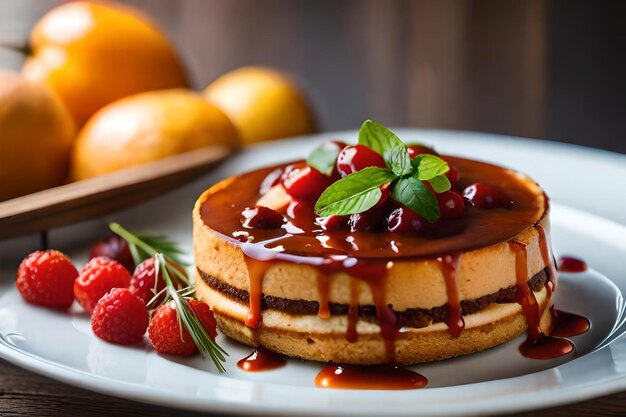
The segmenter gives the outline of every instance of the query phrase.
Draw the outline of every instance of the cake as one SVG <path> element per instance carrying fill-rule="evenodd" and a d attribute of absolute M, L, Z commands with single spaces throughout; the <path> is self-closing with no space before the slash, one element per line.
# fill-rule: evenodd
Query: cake
<path fill-rule="evenodd" d="M 319 147 L 308 160 L 259 169 L 229 178 L 210 187 L 198 198 L 192 214 L 197 297 L 211 305 L 222 333 L 247 345 L 262 347 L 288 356 L 317 361 L 366 365 L 390 363 L 405 365 L 439 360 L 481 351 L 513 339 L 526 331 L 531 344 L 550 331 L 552 296 L 556 287 L 556 274 L 549 246 L 549 204 L 545 193 L 532 179 L 515 171 L 486 163 L 437 153 L 424 145 L 405 146 L 394 134 L 369 120 L 361 129 L 358 145 L 350 146 L 335 141 Z"/>

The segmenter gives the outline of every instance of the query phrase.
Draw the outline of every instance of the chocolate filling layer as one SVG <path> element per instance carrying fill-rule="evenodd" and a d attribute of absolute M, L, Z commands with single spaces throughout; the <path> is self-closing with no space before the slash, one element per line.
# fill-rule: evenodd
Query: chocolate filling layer
<path fill-rule="evenodd" d="M 447 309 L 447 304 L 429 309 L 413 308 L 395 312 L 400 325 L 415 328 L 425 327 L 432 323 L 443 322 Z M 268 308 L 281 310 L 287 313 L 297 315 L 318 313 L 319 305 L 318 301 L 302 300 L 296 300 L 279 297 L 264 295 L 262 299 L 262 308 Z M 461 310 L 463 315 L 471 314 L 480 310 L 493 303 L 510 303 L 516 301 L 517 286 L 500 289 L 498 292 L 475 299 L 461 301 Z M 207 285 L 234 300 L 243 303 L 249 303 L 249 292 L 233 287 L 198 269 L 198 273 Z M 528 282 L 530 288 L 534 291 L 539 291 L 547 281 L 547 273 L 545 269 L 532 277 Z M 359 316 L 364 319 L 371 320 L 376 319 L 376 308 L 372 305 L 359 306 Z M 334 315 L 343 315 L 347 314 L 349 306 L 346 304 L 330 303 L 330 312 Z"/>

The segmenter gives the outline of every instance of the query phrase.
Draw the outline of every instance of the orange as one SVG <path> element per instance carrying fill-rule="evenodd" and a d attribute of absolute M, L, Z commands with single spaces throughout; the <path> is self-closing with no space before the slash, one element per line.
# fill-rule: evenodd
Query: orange
<path fill-rule="evenodd" d="M 239 130 L 243 141 L 247 143 L 251 143 L 304 134 L 313 133 L 315 129 L 314 119 L 309 105 L 303 94 L 295 82 L 288 76 L 276 70 L 262 67 L 244 67 L 225 74 L 209 85 L 203 93 L 207 100 L 214 103 L 224 110 Z"/>
<path fill-rule="evenodd" d="M 227 116 L 215 106 L 208 103 L 197 94 L 188 90 L 175 89 L 142 93 L 125 98 L 110 104 L 97 112 L 80 131 L 72 154 L 72 178 L 77 180 L 84 179 L 157 160 L 169 156 L 211 145 L 221 145 L 233 148 L 239 147 L 240 141 L 237 131 Z"/>
<path fill-rule="evenodd" d="M 77 1 L 63 4 L 51 10 L 34 27 L 31 36 L 32 55 L 27 58 L 22 71 L 27 78 L 47 84 L 58 94 L 72 114 L 77 124 L 81 125 L 98 109 L 109 103 L 126 96 L 145 91 L 188 86 L 187 76 L 181 63 L 170 42 L 150 20 L 135 10 L 112 2 L 100 3 Z"/>
<path fill-rule="evenodd" d="M 28 81 L 17 73 L 0 72 L 0 201 L 12 198 L 61 184 L 66 179 L 68 158 L 75 131 L 71 116 L 60 101 L 48 87 Z"/>

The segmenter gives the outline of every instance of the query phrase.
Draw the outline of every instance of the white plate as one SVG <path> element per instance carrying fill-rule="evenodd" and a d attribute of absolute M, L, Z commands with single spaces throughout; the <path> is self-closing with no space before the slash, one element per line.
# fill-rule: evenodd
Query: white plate
<path fill-rule="evenodd" d="M 551 361 L 526 360 L 517 351 L 521 338 L 477 355 L 414 367 L 430 379 L 428 388 L 414 391 L 347 391 L 314 388 L 313 379 L 322 365 L 293 360 L 286 367 L 270 372 L 251 374 L 240 371 L 234 364 L 251 349 L 224 339 L 219 340 L 231 354 L 225 375 L 217 375 L 209 362 L 196 358 L 183 359 L 160 356 L 152 351 L 147 341 L 140 347 L 122 347 L 106 343 L 94 337 L 90 330 L 88 317 L 76 307 L 65 314 L 24 304 L 14 286 L 14 270 L 21 257 L 36 248 L 37 238 L 32 236 L 0 243 L 0 356 L 17 365 L 84 388 L 130 399 L 195 410 L 268 414 L 354 415 L 459 415 L 513 412 L 577 401 L 626 389 L 626 338 L 620 338 L 625 329 L 622 293 L 626 292 L 625 260 L 626 254 L 626 226 L 625 195 L 626 157 L 622 155 L 547 142 L 471 133 L 396 129 L 404 140 L 431 143 L 441 152 L 491 161 L 524 171 L 540 182 L 552 198 L 553 245 L 556 253 L 579 255 L 593 268 L 584 274 L 562 274 L 556 307 L 588 316 L 594 324 L 589 332 L 573 339 L 578 347 L 575 355 Z M 271 163 L 304 157 L 319 140 L 331 138 L 355 140 L 355 132 L 342 132 L 261 145 L 245 151 L 205 178 L 147 204 L 112 216 L 52 231 L 50 245 L 70 253 L 77 264 L 84 264 L 87 247 L 105 232 L 107 221 L 117 220 L 131 229 L 168 234 L 191 254 L 191 208 L 198 194 L 214 181 L 229 175 Z"/>

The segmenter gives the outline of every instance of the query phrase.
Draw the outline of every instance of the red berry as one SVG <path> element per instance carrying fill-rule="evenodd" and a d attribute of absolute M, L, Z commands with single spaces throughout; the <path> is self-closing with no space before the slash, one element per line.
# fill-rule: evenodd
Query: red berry
<path fill-rule="evenodd" d="M 316 223 L 321 226 L 323 230 L 345 230 L 349 228 L 349 217 L 347 216 L 332 215 L 325 217 L 320 217 L 316 219 Z"/>
<path fill-rule="evenodd" d="M 464 200 L 469 204 L 475 207 L 486 209 L 490 209 L 499 207 L 510 208 L 513 204 L 513 202 L 507 194 L 501 189 L 491 185 L 482 183 L 475 183 L 465 188 L 463 195 Z"/>
<path fill-rule="evenodd" d="M 172 303 L 168 303 L 158 308 L 154 314 L 148 328 L 148 334 L 151 342 L 156 352 L 177 355 L 192 355 L 196 350 L 196 345 L 185 327 L 181 330 L 176 311 Z M 215 338 L 217 334 L 216 329 L 216 323 L 212 312 L 206 304 L 192 299 L 189 303 L 194 312 L 211 337 Z"/>
<path fill-rule="evenodd" d="M 95 244 L 91 249 L 89 253 L 89 258 L 90 260 L 94 258 L 103 256 L 121 263 L 131 274 L 136 266 L 135 265 L 127 241 L 116 235 L 112 235 Z"/>
<path fill-rule="evenodd" d="M 386 165 L 381 155 L 370 148 L 363 145 L 356 145 L 354 146 L 347 146 L 338 154 L 336 165 L 337 169 L 342 177 L 348 176 L 348 175 L 361 170 L 367 167 L 372 167 L 372 166 L 385 168 Z"/>
<path fill-rule="evenodd" d="M 418 155 L 423 154 L 428 154 L 438 156 L 440 155 L 433 149 L 429 147 L 422 145 L 416 144 L 414 145 L 407 146 L 407 150 L 411 159 L 412 159 Z"/>
<path fill-rule="evenodd" d="M 440 211 L 440 215 L 441 219 L 451 219 L 458 218 L 462 217 L 465 211 L 465 205 L 463 199 L 461 195 L 454 191 L 447 191 L 436 195 Z"/>
<path fill-rule="evenodd" d="M 243 226 L 247 228 L 272 229 L 279 229 L 285 222 L 283 215 L 277 211 L 267 207 L 261 206 L 257 206 L 253 208 L 246 208 L 242 213 L 244 219 L 242 222 Z"/>
<path fill-rule="evenodd" d="M 448 162 L 449 170 L 444 174 L 447 178 L 453 187 L 460 179 L 460 174 L 455 166 L 449 163 Z"/>
<path fill-rule="evenodd" d="M 25 300 L 30 303 L 47 307 L 62 308 L 68 308 L 73 302 L 74 297 L 73 290 L 74 282 L 79 273 L 66 255 L 56 250 L 35 251 L 24 259 L 18 267 L 16 278 L 17 289 Z"/>
<path fill-rule="evenodd" d="M 419 233 L 423 231 L 427 228 L 427 221 L 412 210 L 403 206 L 398 208 L 397 208 L 390 213 L 387 218 L 387 227 L 390 232 L 403 233 Z"/>
<path fill-rule="evenodd" d="M 113 288 L 127 288 L 130 283 L 131 277 L 129 273 L 121 264 L 106 257 L 96 257 L 91 260 L 80 272 L 78 279 L 74 282 L 74 294 L 78 302 L 87 312 L 92 313 L 95 306 L 103 295 L 107 293 Z"/>
<path fill-rule="evenodd" d="M 100 299 L 94 308 L 91 320 L 91 326 L 94 334 L 100 338 L 109 342 L 126 345 L 138 342 L 142 339 L 148 326 L 149 316 L 148 312 L 142 300 L 132 294 L 128 289 L 122 288 L 114 288 Z"/>
<path fill-rule="evenodd" d="M 379 228 L 382 223 L 384 215 L 384 211 L 382 207 L 373 207 L 368 210 L 364 212 L 359 213 L 350 215 L 348 223 L 350 227 L 351 232 L 363 230 L 374 230 Z"/>
<path fill-rule="evenodd" d="M 303 163 L 287 166 L 283 175 L 283 185 L 288 194 L 294 198 L 305 200 L 316 200 L 331 183 L 331 179 L 313 168 Z"/>
<path fill-rule="evenodd" d="M 194 312 L 196 316 L 200 321 L 207 332 L 213 340 L 217 337 L 217 324 L 213 312 L 207 304 L 203 302 L 196 300 L 190 300 L 189 303 Z"/>
<path fill-rule="evenodd" d="M 132 293 L 142 299 L 146 305 L 157 294 L 162 293 L 151 305 L 158 305 L 165 298 L 166 294 L 162 291 L 166 286 L 161 273 L 158 274 L 158 281 L 155 269 L 155 258 L 152 257 L 145 260 L 136 267 L 131 279 L 129 289 Z M 181 265 L 168 261 L 168 269 L 171 280 L 177 288 L 180 288 L 180 280 L 170 267 L 174 267 L 186 277 L 187 273 Z"/>
<path fill-rule="evenodd" d="M 389 201 L 390 197 L 390 184 L 386 184 L 380 187 L 381 193 L 381 197 L 377 203 L 376 203 L 375 207 L 379 207 L 383 206 Z"/>

